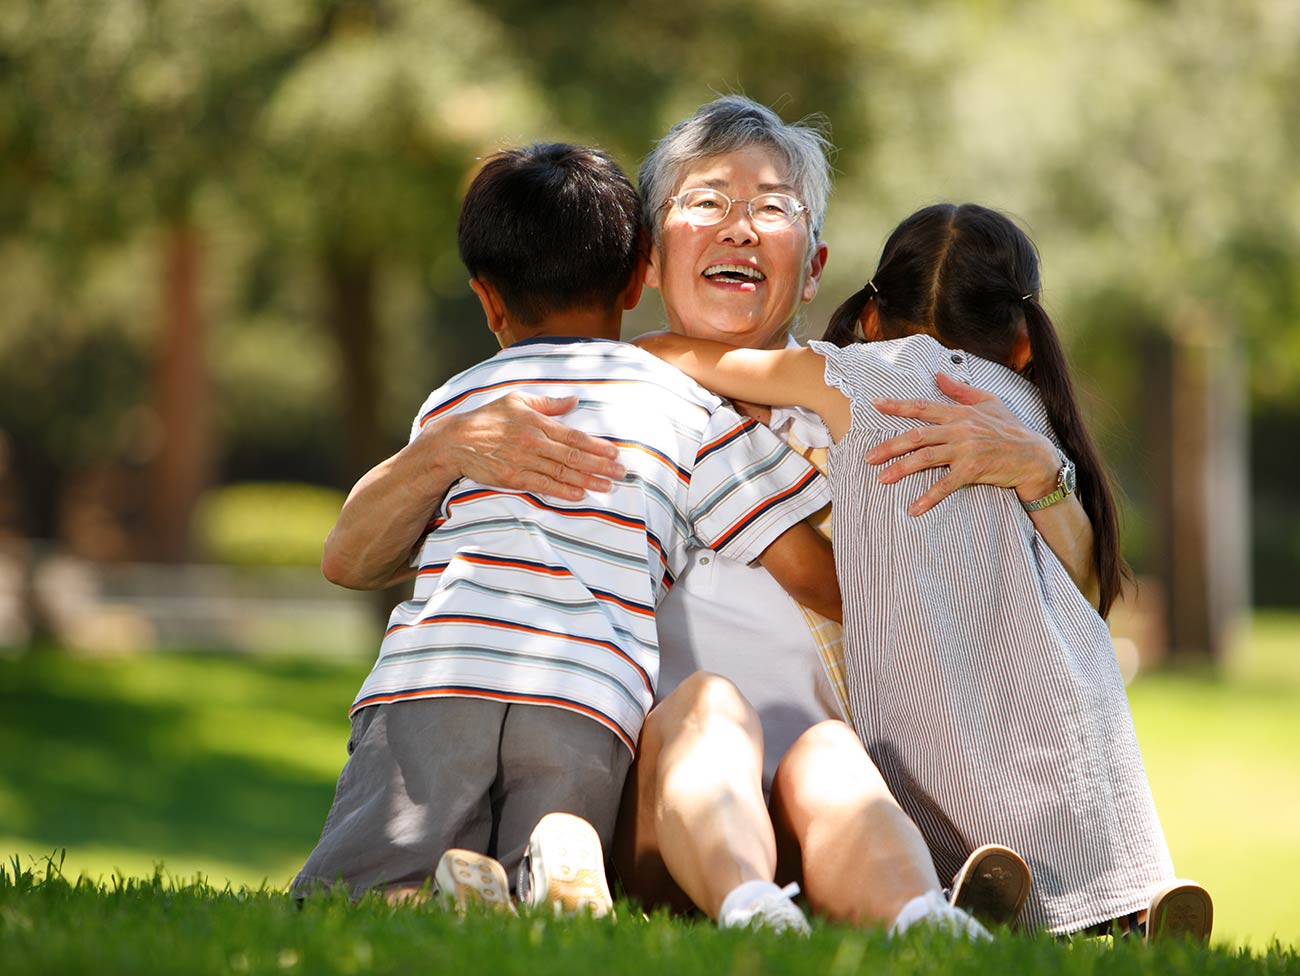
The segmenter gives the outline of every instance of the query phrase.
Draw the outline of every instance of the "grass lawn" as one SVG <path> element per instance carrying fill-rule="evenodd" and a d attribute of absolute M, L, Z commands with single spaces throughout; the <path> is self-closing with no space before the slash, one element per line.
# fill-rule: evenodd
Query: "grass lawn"
<path fill-rule="evenodd" d="M 1109 976 L 1113 974 L 1275 974 L 1300 972 L 1300 955 L 1277 946 L 1260 953 L 1174 944 L 1151 952 L 1144 946 L 1091 939 L 1070 943 L 1021 936 L 978 945 L 922 931 L 892 942 L 878 932 L 817 925 L 810 940 L 717 928 L 710 924 L 682 922 L 659 915 L 647 920 L 622 903 L 617 924 L 587 919 L 553 920 L 537 914 L 514 918 L 473 914 L 465 918 L 430 907 L 392 909 L 373 898 L 355 906 L 342 899 L 315 900 L 300 911 L 286 895 L 263 891 L 234 893 L 137 878 L 99 888 L 83 881 L 78 886 L 0 871 L 0 940 L 6 973 L 227 973 L 327 974 L 448 972 L 532 976 L 575 974 L 667 973 L 676 976 L 763 976 L 788 973 L 839 976 L 1053 972 L 1069 976 Z"/>
<path fill-rule="evenodd" d="M 15 855 L 0 882 L 0 953 L 6 972 L 136 968 L 142 959 L 172 960 L 172 971 L 257 971 L 344 972 L 407 967 L 441 961 L 541 971 L 580 950 L 599 968 L 725 969 L 726 974 L 785 970 L 855 972 L 887 952 L 893 972 L 936 971 L 933 957 L 911 943 L 884 946 L 875 935 L 820 928 L 812 942 L 789 946 L 659 919 L 610 928 L 527 918 L 503 927 L 498 919 L 453 920 L 432 912 L 393 912 L 380 905 L 323 904 L 299 913 L 278 894 L 315 842 L 344 756 L 347 704 L 370 664 L 180 654 L 83 661 L 48 652 L 0 662 L 0 852 Z M 1160 955 L 1159 971 L 1300 971 L 1295 949 L 1265 955 L 1273 938 L 1292 948 L 1300 940 L 1300 615 L 1259 615 L 1250 641 L 1223 678 L 1173 672 L 1142 677 L 1130 688 L 1133 707 L 1153 787 L 1178 870 L 1205 882 L 1216 898 L 1215 952 Z M 1093 971 L 1148 971 L 1158 957 L 1019 938 L 1007 948 L 948 946 L 938 958 L 944 971 L 1055 967 Z M 64 848 L 63 877 L 87 876 L 108 886 L 35 881 L 28 868 Z M 493 954 L 475 961 L 475 941 L 446 943 L 448 929 L 481 935 Z M 526 945 L 552 947 L 556 952 L 514 952 Z M 215 889 L 189 884 L 202 873 Z"/>

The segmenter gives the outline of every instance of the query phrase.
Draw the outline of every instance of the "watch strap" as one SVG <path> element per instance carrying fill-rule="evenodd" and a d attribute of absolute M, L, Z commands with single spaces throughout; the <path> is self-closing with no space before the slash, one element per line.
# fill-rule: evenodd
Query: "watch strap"
<path fill-rule="evenodd" d="M 1048 494 L 1032 501 L 1021 502 L 1023 509 L 1027 512 L 1039 511 L 1058 503 L 1066 498 L 1073 490 L 1073 481 L 1074 465 L 1058 448 L 1058 455 L 1061 461 L 1061 466 L 1058 470 L 1056 488 Z"/>

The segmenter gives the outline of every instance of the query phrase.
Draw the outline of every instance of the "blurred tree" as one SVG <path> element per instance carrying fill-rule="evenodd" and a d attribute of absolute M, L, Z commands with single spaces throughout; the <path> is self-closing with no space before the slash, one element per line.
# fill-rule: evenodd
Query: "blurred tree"
<path fill-rule="evenodd" d="M 460 0 L 355 0 L 318 7 L 314 41 L 272 92 L 256 129 L 270 164 L 249 183 L 250 193 L 283 247 L 299 252 L 317 267 L 326 324 L 338 350 L 341 435 L 345 461 L 344 479 L 349 483 L 393 447 L 380 422 L 387 376 L 380 324 L 380 294 L 386 269 L 415 273 L 432 305 L 437 272 L 456 264 L 454 232 L 460 186 L 474 157 L 508 132 L 543 131 L 548 117 L 545 107 L 519 73 L 509 40 L 497 24 Z M 496 347 L 480 331 L 465 345 L 458 331 L 446 330 L 443 368 L 454 370 Z"/>
<path fill-rule="evenodd" d="M 840 177 L 826 232 L 833 258 L 811 321 L 818 323 L 869 266 L 886 231 L 914 208 L 937 199 L 979 199 L 1026 217 L 1045 254 L 1049 300 L 1108 411 L 1095 414 L 1132 499 L 1131 553 L 1144 570 L 1168 572 L 1170 527 L 1161 523 L 1170 471 L 1153 448 L 1174 438 L 1142 429 L 1141 417 L 1186 414 L 1152 403 L 1149 365 L 1134 348 L 1195 349 L 1209 322 L 1245 354 L 1251 395 L 1272 420 L 1293 416 L 1300 375 L 1300 178 L 1294 165 L 1300 122 L 1290 103 L 1300 83 L 1300 9 L 1280 2 L 1070 0 L 1030 19 L 1021 0 L 802 4 L 799 0 L 723 0 L 703 7 L 670 0 L 652 7 L 472 0 L 9 0 L 0 6 L 0 282 L 7 310 L 0 328 L 0 419 L 24 483 L 32 530 L 51 535 L 66 473 L 110 457 L 153 463 L 158 494 L 141 507 L 180 527 L 215 451 L 233 477 L 350 479 L 403 441 L 414 405 L 447 374 L 492 350 L 453 248 L 458 195 L 475 155 L 538 137 L 596 142 L 631 168 L 666 127 L 718 92 L 739 90 L 778 107 L 787 118 L 823 111 L 833 123 Z M 1281 459 L 1258 470 L 1278 484 L 1269 538 L 1300 539 L 1288 492 L 1300 470 Z M 221 444 L 207 444 L 214 414 Z"/>
<path fill-rule="evenodd" d="M 201 300 L 203 239 L 194 214 L 198 193 L 230 167 L 246 143 L 242 136 L 268 82 L 281 69 L 303 24 L 291 5 L 268 7 L 250 0 L 103 0 L 90 4 L 62 0 L 16 1 L 7 5 L 0 31 L 5 112 L 22 155 L 0 194 L 1 206 L 18 211 L 22 226 L 52 244 L 67 273 L 74 278 L 89 250 L 142 226 L 156 227 L 159 252 L 159 333 L 154 349 L 152 401 L 160 435 L 149 481 L 149 555 L 168 561 L 186 557 L 192 510 L 212 471 L 212 442 L 206 323 Z"/>

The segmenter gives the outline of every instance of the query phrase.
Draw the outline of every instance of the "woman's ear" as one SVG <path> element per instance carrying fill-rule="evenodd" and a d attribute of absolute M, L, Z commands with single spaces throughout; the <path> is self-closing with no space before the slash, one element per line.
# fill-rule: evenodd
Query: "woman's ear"
<path fill-rule="evenodd" d="M 828 246 L 823 242 L 818 242 L 813 248 L 805 274 L 801 297 L 803 303 L 811 302 L 815 298 L 818 291 L 821 277 L 823 273 L 828 255 Z"/>
<path fill-rule="evenodd" d="M 645 265 L 644 276 L 644 286 L 657 290 L 660 286 L 659 263 L 662 259 L 662 246 L 651 244 L 648 260 Z"/>

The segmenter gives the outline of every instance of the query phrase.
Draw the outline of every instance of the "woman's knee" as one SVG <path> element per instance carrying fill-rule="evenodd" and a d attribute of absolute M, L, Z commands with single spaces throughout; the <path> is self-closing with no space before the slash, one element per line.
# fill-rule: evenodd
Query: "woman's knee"
<path fill-rule="evenodd" d="M 648 737 L 661 741 L 669 737 L 730 727 L 742 730 L 752 737 L 761 738 L 761 723 L 755 710 L 733 682 L 719 675 L 707 672 L 697 672 L 684 679 L 678 687 L 652 710 L 646 720 L 643 740 Z"/>
<path fill-rule="evenodd" d="M 842 721 L 826 720 L 808 729 L 799 737 L 782 759 L 777 769 L 774 786 L 786 802 L 794 805 L 815 808 L 829 804 L 860 803 L 888 794 L 888 789 L 874 763 L 853 730 Z"/>

